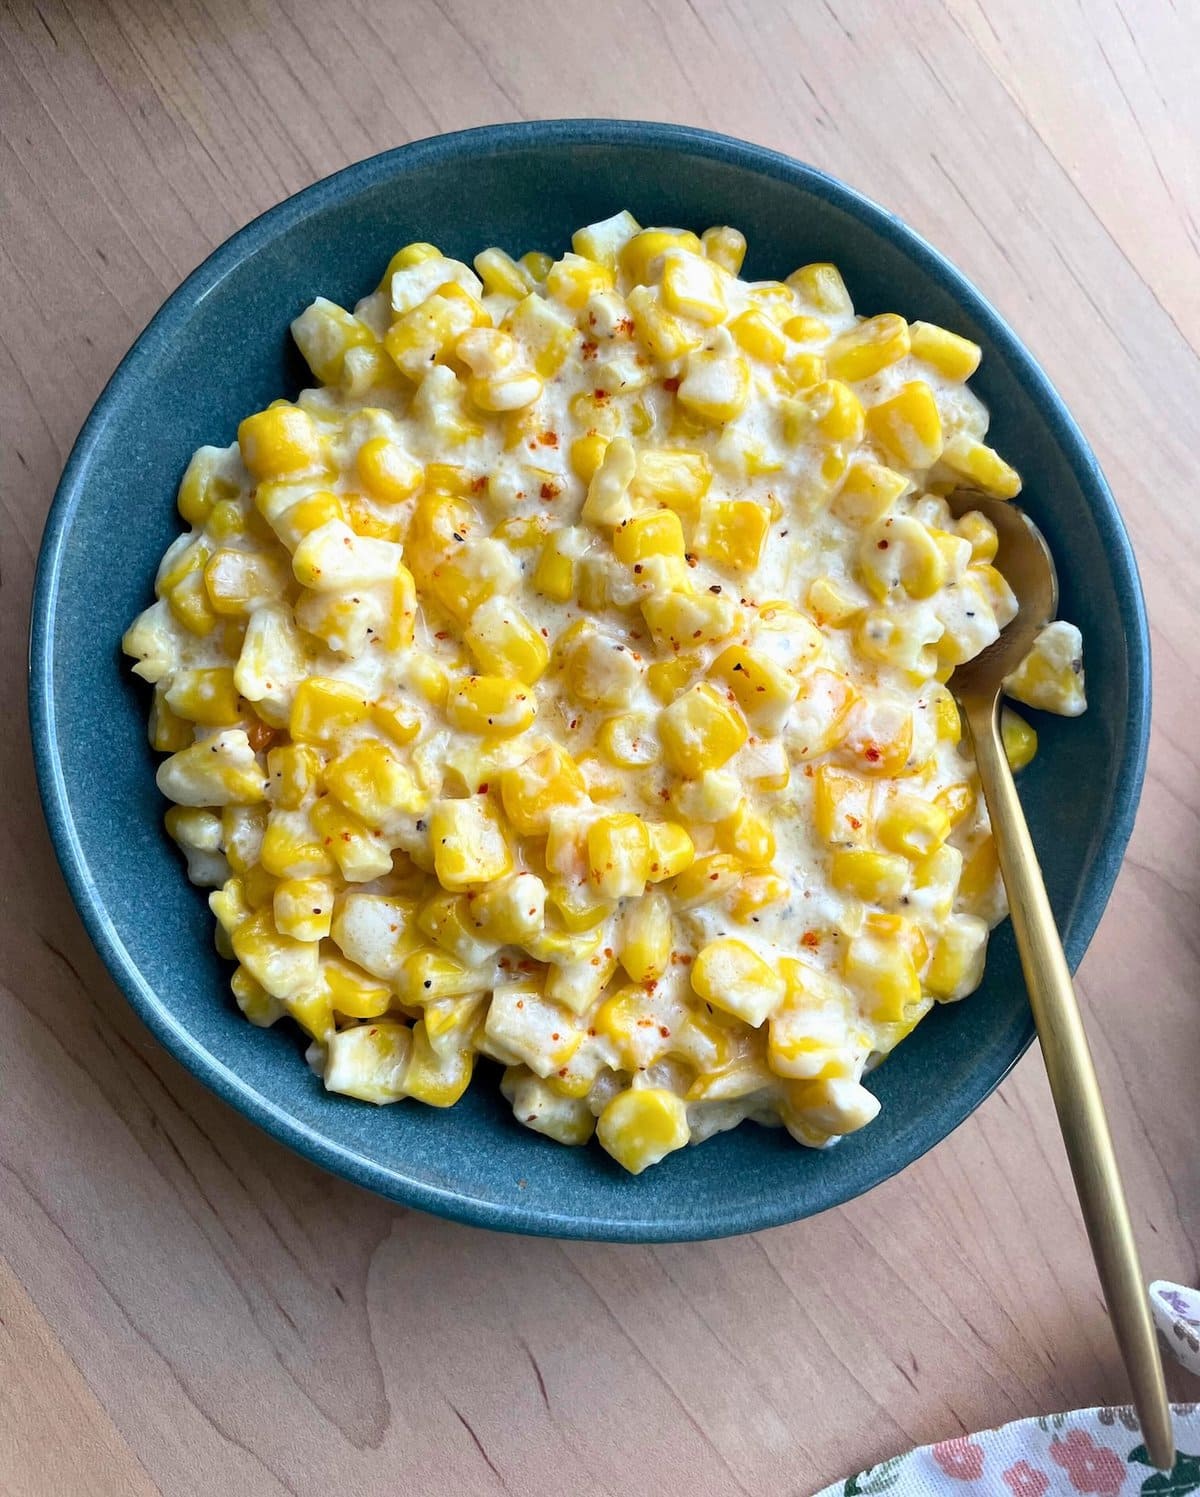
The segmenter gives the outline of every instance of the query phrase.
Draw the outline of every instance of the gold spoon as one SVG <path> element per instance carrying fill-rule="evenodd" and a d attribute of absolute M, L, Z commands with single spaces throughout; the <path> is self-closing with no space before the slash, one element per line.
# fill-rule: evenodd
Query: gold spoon
<path fill-rule="evenodd" d="M 1000 541 L 995 562 L 1016 596 L 1020 611 L 989 649 L 956 669 L 948 684 L 969 727 L 1031 1006 L 1066 1149 L 1098 1273 L 1128 1375 L 1148 1454 L 1159 1469 L 1174 1468 L 1175 1447 L 1161 1361 L 1124 1192 L 1080 1011 L 1036 855 L 1001 741 L 999 718 L 1003 681 L 1024 659 L 1041 629 L 1056 616 L 1059 584 L 1045 539 L 1024 513 L 1010 503 L 961 490 L 947 501 L 955 517 L 977 510 L 995 526 Z"/>

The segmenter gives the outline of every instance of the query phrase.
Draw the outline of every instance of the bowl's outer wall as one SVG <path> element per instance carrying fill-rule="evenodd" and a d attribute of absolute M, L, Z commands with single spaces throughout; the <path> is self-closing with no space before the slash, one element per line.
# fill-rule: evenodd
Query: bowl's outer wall
<path fill-rule="evenodd" d="M 986 355 L 974 386 L 992 411 L 992 439 L 1025 473 L 1024 500 L 1059 558 L 1063 614 L 1083 628 L 1091 709 L 1081 721 L 1037 718 L 1042 747 L 1021 788 L 1071 961 L 1078 963 L 1106 901 L 1127 839 L 1141 781 L 1148 716 L 1148 654 L 1140 594 L 1129 545 L 1094 460 L 1037 368 L 977 294 L 897 220 L 811 169 L 738 142 L 669 127 L 563 122 L 477 131 L 420 143 L 351 168 L 265 215 L 208 260 L 155 319 L 103 395 L 72 456 L 46 533 L 34 615 L 32 717 L 47 816 L 77 903 L 110 968 L 161 1040 L 216 1090 L 292 1146 L 361 1183 L 425 1208 L 503 1229 L 628 1240 L 688 1239 L 747 1230 L 805 1216 L 870 1188 L 934 1144 L 984 1098 L 1029 1042 L 1031 1024 L 1009 926 L 994 933 L 984 987 L 967 1002 L 936 1011 L 872 1079 L 884 1107 L 872 1127 L 823 1154 L 798 1148 L 782 1131 L 746 1127 L 675 1155 L 635 1182 L 595 1148 L 565 1150 L 514 1124 L 489 1071 L 451 1112 L 408 1105 L 379 1110 L 326 1095 L 301 1059 L 302 1044 L 290 1024 L 260 1032 L 240 1018 L 212 943 L 212 918 L 164 835 L 145 728 L 147 694 L 118 653 L 123 628 L 149 602 L 157 560 L 180 527 L 172 498 L 193 448 L 233 441 L 239 417 L 301 387 L 303 370 L 286 334 L 289 321 L 318 293 L 353 306 L 399 244 L 425 238 L 467 261 L 484 245 L 563 252 L 573 228 L 628 206 L 643 223 L 735 224 L 748 235 L 750 277 L 777 277 L 814 258 L 838 263 L 860 311 L 890 310 L 942 323 L 982 343 Z"/>

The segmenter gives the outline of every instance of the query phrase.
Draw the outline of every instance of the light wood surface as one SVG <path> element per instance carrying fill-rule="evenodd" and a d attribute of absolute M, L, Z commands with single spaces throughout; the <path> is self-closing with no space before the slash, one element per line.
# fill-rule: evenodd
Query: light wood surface
<path fill-rule="evenodd" d="M 18 0 L 0 5 L 0 666 L 6 714 L 0 733 L 0 1254 L 0 1493 L 443 1494 L 800 1494 L 904 1447 L 1040 1412 L 1123 1398 L 1123 1386 L 1036 1053 L 957 1134 L 897 1180 L 816 1221 L 720 1244 L 621 1249 L 501 1238 L 392 1208 L 295 1159 L 218 1103 L 151 1042 L 92 954 L 57 873 L 37 807 L 23 711 L 23 646 L 35 549 L 56 479 L 78 428 L 119 357 L 168 291 L 227 234 L 284 195 L 369 152 L 449 128 L 512 118 L 589 114 L 674 119 L 741 135 L 818 163 L 890 206 L 950 254 L 999 306 L 1042 360 L 1093 441 L 1130 523 L 1146 583 L 1156 648 L 1155 738 L 1139 826 L 1112 905 L 1082 969 L 1081 988 L 1148 1274 L 1200 1281 L 1200 1153 L 1197 1136 L 1200 845 L 1195 628 L 1200 528 L 1193 452 L 1200 399 L 1200 11 L 1184 0 L 792 0 L 559 0 L 559 4 L 349 0 Z M 1197 1391 L 1173 1372 L 1175 1397 Z"/>

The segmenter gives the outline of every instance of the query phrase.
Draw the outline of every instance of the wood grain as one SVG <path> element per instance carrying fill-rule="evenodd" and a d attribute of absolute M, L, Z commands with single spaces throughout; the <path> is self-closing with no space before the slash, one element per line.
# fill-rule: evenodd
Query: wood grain
<path fill-rule="evenodd" d="M 898 1180 L 819 1220 L 749 1238 L 692 1247 L 620 1248 L 501 1238 L 392 1208 L 310 1168 L 222 1107 L 151 1042 L 102 971 L 66 898 L 37 810 L 23 711 L 22 640 L 38 535 L 73 436 L 119 357 L 168 291 L 219 241 L 282 196 L 365 154 L 426 134 L 486 121 L 572 114 L 666 118 L 736 133 L 818 163 L 892 207 L 946 250 L 998 304 L 1048 368 L 1096 447 L 1132 529 L 1147 586 L 1156 650 L 1156 723 L 1147 793 L 1130 857 L 1080 980 L 1148 1273 L 1200 1281 L 1200 1154 L 1197 1133 L 1200 829 L 1197 662 L 1190 649 L 1200 542 L 1191 460 L 1200 390 L 1200 95 L 1193 84 L 1200 11 L 1176 0 L 1085 0 L 1048 8 L 1035 0 L 739 0 L 372 4 L 370 0 L 14 0 L 0 9 L 0 605 L 5 810 L 0 828 L 0 1254 L 0 1490 L 4 1493 L 576 1493 L 799 1494 L 905 1446 L 1052 1409 L 1121 1399 L 1122 1383 L 1036 1055 L 953 1137 Z"/>

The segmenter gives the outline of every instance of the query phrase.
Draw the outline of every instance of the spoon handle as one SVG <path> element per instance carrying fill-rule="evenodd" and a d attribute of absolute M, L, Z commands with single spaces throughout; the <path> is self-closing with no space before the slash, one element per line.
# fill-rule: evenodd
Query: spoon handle
<path fill-rule="evenodd" d="M 974 697 L 962 702 L 970 729 L 1031 1006 L 1072 1173 L 1099 1276 L 1131 1387 L 1149 1456 L 1160 1469 L 1173 1469 L 1175 1447 L 1161 1361 L 1128 1209 L 1081 1014 L 1037 858 L 999 733 L 999 700 Z"/>

